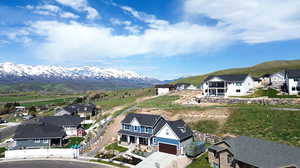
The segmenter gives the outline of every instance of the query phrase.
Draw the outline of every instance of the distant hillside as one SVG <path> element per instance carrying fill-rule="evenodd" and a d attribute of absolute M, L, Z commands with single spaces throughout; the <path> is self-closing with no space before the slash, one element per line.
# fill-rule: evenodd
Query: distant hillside
<path fill-rule="evenodd" d="M 232 74 L 249 74 L 253 76 L 254 77 L 259 77 L 266 74 L 270 74 L 288 69 L 300 69 L 300 60 L 285 61 L 281 60 L 283 61 L 272 61 L 259 64 L 256 65 L 251 67 L 241 68 L 237 68 L 222 70 L 210 73 L 204 75 L 194 76 L 178 80 L 172 83 L 186 82 L 189 83 L 193 83 L 193 84 L 198 86 L 208 75 L 213 75 Z"/>

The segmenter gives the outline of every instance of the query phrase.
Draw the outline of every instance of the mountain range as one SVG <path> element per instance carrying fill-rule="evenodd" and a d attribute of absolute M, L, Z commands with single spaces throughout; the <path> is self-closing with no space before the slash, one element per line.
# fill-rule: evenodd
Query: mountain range
<path fill-rule="evenodd" d="M 139 87 L 147 87 L 151 86 L 156 83 L 162 82 L 156 79 L 142 76 L 134 72 L 108 68 L 107 69 L 103 68 L 89 66 L 79 67 L 46 66 L 39 65 L 37 66 L 33 66 L 21 64 L 16 64 L 9 62 L 4 63 L 0 64 L 0 90 L 5 91 L 9 91 L 18 90 L 22 91 L 35 90 L 46 90 L 51 91 L 57 89 L 61 91 L 87 90 L 104 89 L 134 88 Z"/>

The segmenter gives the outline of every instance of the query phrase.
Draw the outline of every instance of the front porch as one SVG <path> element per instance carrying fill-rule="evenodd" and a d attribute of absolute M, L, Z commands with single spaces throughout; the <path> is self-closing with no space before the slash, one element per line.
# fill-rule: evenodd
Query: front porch
<path fill-rule="evenodd" d="M 120 135 L 119 138 L 119 142 L 124 145 L 128 145 L 133 144 L 137 145 L 148 146 L 150 147 L 152 143 L 151 142 L 152 138 L 150 137 L 142 137 L 130 135 Z"/>

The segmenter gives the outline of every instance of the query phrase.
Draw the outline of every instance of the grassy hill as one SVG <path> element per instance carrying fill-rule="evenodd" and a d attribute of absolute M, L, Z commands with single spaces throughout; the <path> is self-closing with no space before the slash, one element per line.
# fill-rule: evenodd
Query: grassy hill
<path fill-rule="evenodd" d="M 272 61 L 259 64 L 255 65 L 256 66 L 241 68 L 237 68 L 222 70 L 210 73 L 204 75 L 194 76 L 178 80 L 172 83 L 186 82 L 189 83 L 193 83 L 193 84 L 198 86 L 208 75 L 214 75 L 233 74 L 249 74 L 253 76 L 254 77 L 259 77 L 266 74 L 270 74 L 288 69 L 300 69 L 300 60 L 282 61 L 284 60 L 280 61 Z"/>

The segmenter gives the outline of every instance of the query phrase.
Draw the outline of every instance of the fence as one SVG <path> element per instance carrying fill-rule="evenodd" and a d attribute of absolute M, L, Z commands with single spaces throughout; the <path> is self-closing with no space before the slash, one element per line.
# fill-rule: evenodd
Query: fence
<path fill-rule="evenodd" d="M 35 158 L 66 158 L 71 159 L 78 158 L 79 156 L 79 151 L 76 149 L 27 149 L 23 150 L 11 150 L 5 151 L 5 159 L 18 159 Z"/>

